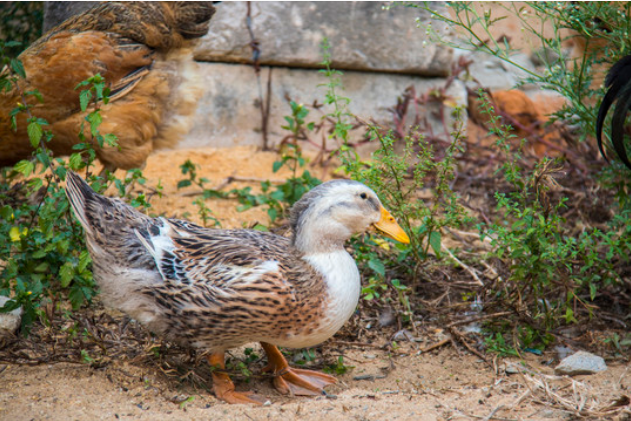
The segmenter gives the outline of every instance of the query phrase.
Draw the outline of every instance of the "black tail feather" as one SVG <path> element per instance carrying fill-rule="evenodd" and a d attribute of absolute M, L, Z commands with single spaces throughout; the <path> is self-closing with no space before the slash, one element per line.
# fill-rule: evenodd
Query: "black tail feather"
<path fill-rule="evenodd" d="M 622 162 L 631 170 L 631 163 L 628 157 L 624 143 L 624 124 L 627 112 L 631 106 L 631 55 L 628 55 L 617 62 L 610 70 L 605 80 L 605 85 L 609 88 L 600 106 L 597 119 L 596 128 L 596 134 L 598 146 L 602 155 L 607 159 L 603 146 L 602 133 L 605 119 L 608 112 L 614 101 L 617 101 L 612 121 L 611 132 L 612 145 L 614 150 Z"/>

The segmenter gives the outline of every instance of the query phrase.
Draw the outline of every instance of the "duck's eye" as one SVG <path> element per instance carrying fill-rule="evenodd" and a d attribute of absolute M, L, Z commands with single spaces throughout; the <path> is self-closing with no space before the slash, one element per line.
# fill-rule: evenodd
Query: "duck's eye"
<path fill-rule="evenodd" d="M 365 193 L 361 193 L 360 196 L 362 199 L 367 199 L 367 194 Z"/>

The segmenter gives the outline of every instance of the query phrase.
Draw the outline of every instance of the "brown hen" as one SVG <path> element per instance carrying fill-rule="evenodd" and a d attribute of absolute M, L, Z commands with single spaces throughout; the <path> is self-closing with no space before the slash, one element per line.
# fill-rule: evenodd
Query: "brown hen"
<path fill-rule="evenodd" d="M 26 78 L 19 81 L 19 88 L 0 94 L 0 166 L 12 165 L 32 154 L 32 149 L 26 131 L 26 114 L 18 115 L 16 132 L 11 129 L 9 114 L 22 99 L 21 94 L 37 89 L 43 97 L 43 103 L 34 104 L 31 110 L 32 114 L 47 121 L 54 137 L 48 145 L 55 155 L 71 154 L 73 146 L 81 142 L 78 136 L 86 113 L 81 112 L 77 84 L 98 73 L 104 77 L 111 90 L 110 101 L 107 105 L 100 105 L 103 122 L 100 128 L 101 133 L 114 133 L 118 139 L 119 148 L 105 145 L 102 149 L 95 145 L 97 156 L 106 167 L 126 169 L 143 166 L 147 157 L 155 147 L 173 146 L 188 130 L 190 122 L 180 116 L 193 114 L 198 97 L 195 87 L 197 83 L 190 41 L 208 33 L 209 22 L 215 10 L 210 2 L 105 2 L 67 20 L 44 35 L 19 56 L 25 68 Z"/>

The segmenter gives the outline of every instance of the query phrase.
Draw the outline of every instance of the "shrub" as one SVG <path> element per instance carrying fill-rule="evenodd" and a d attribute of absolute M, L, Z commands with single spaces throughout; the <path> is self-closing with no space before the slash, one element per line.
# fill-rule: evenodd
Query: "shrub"
<path fill-rule="evenodd" d="M 17 113 L 27 114 L 28 136 L 34 150 L 32 158 L 20 161 L 11 168 L 3 168 L 0 180 L 0 294 L 11 298 L 0 311 L 8 312 L 22 305 L 24 313 L 22 320 L 23 331 L 27 332 L 31 324 L 40 317 L 45 321 L 54 312 L 68 309 L 67 302 L 74 311 L 92 299 L 96 292 L 83 232 L 70 211 L 63 184 L 68 170 L 86 170 L 88 180 L 96 191 L 102 192 L 110 186 L 116 186 L 136 206 L 149 206 L 144 195 L 132 196 L 126 192 L 131 184 L 137 182 L 143 183 L 144 179 L 139 171 L 130 171 L 124 180 L 117 179 L 110 173 L 106 179 L 90 173 L 95 157 L 92 145 L 116 144 L 116 137 L 110 134 L 101 134 L 99 130 L 101 119 L 99 105 L 107 103 L 109 93 L 104 80 L 99 74 L 79 84 L 82 111 L 86 113 L 85 120 L 88 133 L 77 133 L 82 142 L 74 147 L 77 151 L 67 159 L 53 158 L 46 145 L 54 137 L 47 128 L 48 122 L 31 114 L 32 101 L 45 101 L 37 91 L 21 93 L 23 100 L 11 114 L 15 126 Z M 19 88 L 18 79 L 25 76 L 19 59 L 4 59 L 13 71 L 3 74 L 0 83 L 0 89 Z"/>

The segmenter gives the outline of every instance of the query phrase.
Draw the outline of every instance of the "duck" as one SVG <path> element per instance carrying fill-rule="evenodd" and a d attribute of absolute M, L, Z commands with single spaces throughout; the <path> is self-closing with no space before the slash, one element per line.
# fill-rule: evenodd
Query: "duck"
<path fill-rule="evenodd" d="M 238 392 L 225 370 L 225 352 L 230 349 L 259 341 L 269 360 L 263 371 L 271 374 L 275 388 L 282 394 L 304 396 L 324 394 L 323 388 L 336 382 L 335 377 L 319 372 L 291 367 L 277 347 L 302 348 L 315 346 L 331 338 L 354 313 L 361 291 L 360 275 L 355 261 L 345 248 L 345 242 L 353 236 L 373 229 L 403 244 L 411 240 L 372 189 L 357 181 L 342 179 L 325 182 L 313 188 L 291 207 L 289 218 L 291 237 L 256 230 L 204 228 L 184 220 L 147 216 L 119 199 L 100 196 L 78 174 L 68 171 L 66 191 L 71 208 L 85 232 L 87 247 L 92 260 L 93 272 L 104 304 L 122 311 L 158 335 L 183 346 L 204 350 L 212 370 L 212 390 L 218 399 L 231 403 L 261 404 L 265 399 L 251 392 Z"/>

